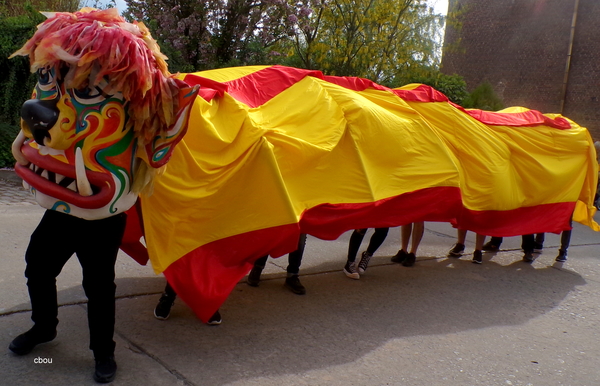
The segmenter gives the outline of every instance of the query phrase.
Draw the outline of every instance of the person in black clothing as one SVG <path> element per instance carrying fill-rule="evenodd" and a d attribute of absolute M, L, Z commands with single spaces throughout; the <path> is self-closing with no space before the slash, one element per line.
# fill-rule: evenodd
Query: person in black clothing
<path fill-rule="evenodd" d="M 166 320 L 170 316 L 170 312 L 173 305 L 176 299 L 177 295 L 175 291 L 167 281 L 163 294 L 162 294 L 156 307 L 155 306 L 154 315 L 156 319 L 162 320 Z M 222 322 L 222 318 L 218 309 L 210 318 L 207 323 L 209 325 L 220 325 Z"/>
<path fill-rule="evenodd" d="M 543 232 L 538 234 L 534 234 L 522 235 L 522 242 L 521 246 L 524 252 L 523 261 L 531 263 L 535 260 L 534 253 L 535 249 L 541 249 L 544 241 L 544 236 Z M 497 237 L 493 236 L 483 247 L 483 251 L 498 251 L 503 241 L 503 237 Z"/>
<path fill-rule="evenodd" d="M 299 279 L 299 271 L 305 247 L 307 235 L 305 234 L 300 234 L 297 249 L 289 254 L 288 258 L 287 275 L 284 286 L 294 293 L 300 295 L 304 295 L 306 291 L 305 287 L 302 285 Z M 264 268 L 265 268 L 268 257 L 268 255 L 260 258 L 255 261 L 254 265 L 247 278 L 247 284 L 256 288 L 259 284 L 261 275 Z"/>
<path fill-rule="evenodd" d="M 364 274 L 368 266 L 368 264 L 372 256 L 385 240 L 388 234 L 389 228 L 375 228 L 375 231 L 371 237 L 367 250 L 362 253 L 360 263 L 356 265 L 355 260 L 359 249 L 368 228 L 354 230 L 350 238 L 348 252 L 347 261 L 343 269 L 343 271 L 347 277 L 358 280 L 360 278 L 360 274 Z"/>
<path fill-rule="evenodd" d="M 571 235 L 573 230 L 566 230 L 561 233 L 561 241 L 560 246 L 557 257 L 555 259 L 556 262 L 565 262 L 567 259 L 567 251 L 570 244 Z M 545 234 L 541 233 L 536 235 L 535 242 L 535 249 L 539 250 L 543 249 L 543 245 L 545 238 Z M 572 218 L 569 224 L 572 225 Z"/>
<path fill-rule="evenodd" d="M 31 302 L 33 327 L 26 332 L 16 337 L 10 344 L 9 349 L 18 355 L 28 354 L 36 345 L 54 340 L 57 334 L 58 312 L 56 278 L 72 255 L 76 254 L 82 268 L 83 278 L 82 285 L 88 300 L 87 312 L 90 335 L 90 348 L 93 352 L 96 361 L 94 379 L 101 383 L 110 382 L 115 378 L 117 367 L 114 357 L 115 343 L 113 339 L 115 319 L 115 263 L 125 228 L 126 214 L 122 213 L 99 220 L 87 220 L 52 210 L 47 210 L 32 235 L 25 255 L 26 263 L 25 274 Z M 69 238 L 68 242 L 64 242 L 65 236 Z"/>

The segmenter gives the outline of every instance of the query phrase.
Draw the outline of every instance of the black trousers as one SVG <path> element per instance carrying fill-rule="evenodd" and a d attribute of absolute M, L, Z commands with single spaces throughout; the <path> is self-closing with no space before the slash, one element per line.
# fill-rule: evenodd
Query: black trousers
<path fill-rule="evenodd" d="M 32 308 L 32 319 L 35 324 L 34 328 L 42 330 L 54 330 L 58 323 L 58 312 L 56 280 L 66 262 L 75 252 L 82 268 L 83 278 L 82 284 L 88 300 L 87 310 L 90 335 L 90 349 L 94 351 L 96 357 L 114 354 L 115 344 L 113 339 L 115 319 L 115 262 L 125 227 L 126 215 L 122 213 L 108 218 L 90 221 L 48 209 L 32 235 L 25 255 L 27 264 L 25 272 Z"/>
<path fill-rule="evenodd" d="M 354 262 L 359 251 L 360 247 L 368 228 L 358 229 L 354 230 L 350 238 L 348 252 L 348 256 L 347 261 Z M 370 240 L 367 248 L 367 252 L 372 255 L 382 244 L 385 240 L 388 234 L 389 228 L 376 228 Z"/>
<path fill-rule="evenodd" d="M 288 261 L 287 272 L 291 274 L 298 275 L 301 264 L 305 247 L 307 235 L 302 233 L 299 238 L 298 244 L 298 248 L 293 252 L 289 253 L 288 257 Z M 253 267 L 264 269 L 268 258 L 268 254 L 256 260 Z"/>
<path fill-rule="evenodd" d="M 521 247 L 524 251 L 526 253 L 533 253 L 535 244 L 535 234 L 529 234 L 527 235 L 522 235 L 522 242 Z M 503 240 L 503 237 L 499 237 L 493 236 L 490 241 L 490 243 L 498 247 L 502 244 Z"/>

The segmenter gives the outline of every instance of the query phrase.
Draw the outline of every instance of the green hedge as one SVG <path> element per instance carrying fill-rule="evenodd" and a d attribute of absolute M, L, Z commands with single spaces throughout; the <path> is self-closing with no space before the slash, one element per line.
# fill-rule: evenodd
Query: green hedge
<path fill-rule="evenodd" d="M 28 57 L 16 57 L 12 59 L 7 59 L 11 54 L 19 49 L 33 34 L 38 24 L 43 21 L 44 17 L 31 9 L 26 15 L 4 18 L 0 18 L 0 74 L 3 74 L 0 78 L 0 168 L 13 167 L 15 161 L 12 156 L 10 149 L 13 140 L 20 129 L 20 110 L 24 101 L 29 99 L 37 78 L 30 73 Z"/>
<path fill-rule="evenodd" d="M 0 168 L 11 168 L 14 166 L 15 162 L 11 152 L 11 146 L 12 142 L 18 133 L 20 128 L 17 126 L 0 123 Z"/>

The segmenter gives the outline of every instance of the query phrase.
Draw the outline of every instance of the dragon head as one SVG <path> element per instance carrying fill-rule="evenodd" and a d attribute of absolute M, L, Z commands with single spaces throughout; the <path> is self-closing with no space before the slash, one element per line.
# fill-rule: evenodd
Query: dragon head
<path fill-rule="evenodd" d="M 168 72 L 165 57 L 143 23 L 127 23 L 114 8 L 105 10 L 85 8 L 76 13 L 45 13 L 47 20 L 40 24 L 36 33 L 15 55 L 29 56 L 32 72 L 37 72 L 38 80 L 31 99 L 23 104 L 21 112 L 21 131 L 13 144 L 13 155 L 17 161 L 16 170 L 41 206 L 87 219 L 103 218 L 128 210 L 135 202 L 139 192 L 150 189 L 153 178 L 168 161 L 174 147 L 186 133 L 190 108 L 199 90 L 177 79 Z"/>

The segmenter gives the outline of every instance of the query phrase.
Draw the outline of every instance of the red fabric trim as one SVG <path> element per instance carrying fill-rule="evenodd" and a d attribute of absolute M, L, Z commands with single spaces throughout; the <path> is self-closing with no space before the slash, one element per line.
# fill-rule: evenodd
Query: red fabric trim
<path fill-rule="evenodd" d="M 516 113 L 500 113 L 475 109 L 466 109 L 461 106 L 449 101 L 445 95 L 431 87 L 426 85 L 421 85 L 412 90 L 399 90 L 395 89 L 391 91 L 406 101 L 421 102 L 448 102 L 454 107 L 462 111 L 477 120 L 485 124 L 490 125 L 517 127 L 529 127 L 533 126 L 544 125 L 558 129 L 563 130 L 572 128 L 570 124 L 566 119 L 559 117 L 552 119 L 543 115 L 541 112 L 534 110 Z"/>
<path fill-rule="evenodd" d="M 515 127 L 527 127 L 543 125 L 563 130 L 572 128 L 567 119 L 560 117 L 552 119 L 535 110 L 516 113 L 501 113 L 472 109 L 468 110 L 452 102 L 442 93 L 427 85 L 421 85 L 411 90 L 390 89 L 363 78 L 349 77 L 324 76 L 320 71 L 306 70 L 275 65 L 261 70 L 232 81 L 221 83 L 195 75 L 189 74 L 184 78 L 185 82 L 191 85 L 201 85 L 200 95 L 208 101 L 227 92 L 237 100 L 253 108 L 260 106 L 307 76 L 312 76 L 354 91 L 362 91 L 369 88 L 392 92 L 407 101 L 420 102 L 446 102 L 484 124 Z"/>
<path fill-rule="evenodd" d="M 200 96 L 207 101 L 209 101 L 216 97 L 223 97 L 225 93 L 228 89 L 226 84 L 192 74 L 187 74 L 184 78 L 184 82 L 191 86 L 195 86 L 196 85 L 200 86 L 198 94 Z"/>
<path fill-rule="evenodd" d="M 200 247 L 182 257 L 168 267 L 164 272 L 166 278 L 180 298 L 190 307 L 203 322 L 207 322 L 210 317 L 220 308 L 235 286 L 251 269 L 255 260 L 268 254 L 274 257 L 278 257 L 297 248 L 300 232 L 297 224 L 289 224 L 250 232 L 215 241 Z"/>
<path fill-rule="evenodd" d="M 430 221 L 449 222 L 455 226 L 482 234 L 507 237 L 525 234 L 546 232 L 557 233 L 571 228 L 569 222 L 575 203 L 550 204 L 507 211 L 473 211 L 462 208 L 459 188 L 439 187 L 426 189 L 371 203 L 355 204 L 327 204 L 312 208 L 304 212 L 299 224 L 292 224 L 260 230 L 233 236 L 204 245 L 189 253 L 170 265 L 164 273 L 167 279 L 184 302 L 190 306 L 201 320 L 206 321 L 220 308 L 235 286 L 250 270 L 254 261 L 264 255 L 280 256 L 295 250 L 300 233 L 305 233 L 324 239 L 333 240 L 344 232 L 352 229 L 371 227 L 393 227 L 417 221 Z"/>
<path fill-rule="evenodd" d="M 226 92 L 237 100 L 251 107 L 258 107 L 301 80 L 306 77 L 310 76 L 322 79 L 323 75 L 320 71 L 300 69 L 275 65 L 271 66 L 234 80 L 226 82 L 219 82 L 192 74 L 185 75 L 184 81 L 190 85 L 200 85 L 201 87 L 199 94 L 208 101 L 217 96 L 222 97 Z"/>
<path fill-rule="evenodd" d="M 542 113 L 536 110 L 529 110 L 524 112 L 514 113 L 498 113 L 481 110 L 465 109 L 457 104 L 450 103 L 455 107 L 469 115 L 475 119 L 485 124 L 490 125 L 517 127 L 529 127 L 543 125 L 562 130 L 566 130 L 571 128 L 570 124 L 565 118 L 559 117 L 552 119 L 543 115 Z"/>
<path fill-rule="evenodd" d="M 444 94 L 438 91 L 432 87 L 425 85 L 421 85 L 411 90 L 403 90 L 395 89 L 391 91 L 403 99 L 407 101 L 420 102 L 448 102 L 449 100 Z"/>
<path fill-rule="evenodd" d="M 371 203 L 347 204 L 323 204 L 312 208 L 304 212 L 300 221 L 300 226 L 302 233 L 306 233 L 325 240 L 335 240 L 343 233 L 351 229 L 368 228 L 393 227 L 414 222 L 422 221 L 455 222 L 462 206 L 460 189 L 455 187 L 437 187 L 424 189 Z"/>
<path fill-rule="evenodd" d="M 478 233 L 490 236 L 507 237 L 546 232 L 557 234 L 565 230 L 571 229 L 570 220 L 576 204 L 573 202 L 565 202 L 563 203 L 545 204 L 532 207 L 526 207 L 505 211 L 475 211 L 463 209 L 458 220 L 458 227 L 469 230 L 473 230 Z"/>
<path fill-rule="evenodd" d="M 137 209 L 136 205 L 135 205 L 125 212 L 127 215 L 125 232 L 121 244 L 120 249 L 141 265 L 146 265 L 149 259 L 148 251 L 147 250 L 140 240 L 143 235 L 143 232 L 141 222 L 141 218 Z"/>
<path fill-rule="evenodd" d="M 386 87 L 373 82 L 373 81 L 367 79 L 355 77 L 345 77 L 329 76 L 325 76 L 324 80 L 330 83 L 335 84 L 348 89 L 359 92 L 367 89 L 372 88 L 377 90 L 388 91 L 392 92 L 394 91 Z"/>
<path fill-rule="evenodd" d="M 226 83 L 229 89 L 229 94 L 239 101 L 253 108 L 262 105 L 288 88 L 297 83 L 305 77 L 309 76 L 322 79 L 323 75 L 320 71 L 306 70 L 289 67 L 285 67 L 276 65 L 266 68 L 243 77 Z"/>

